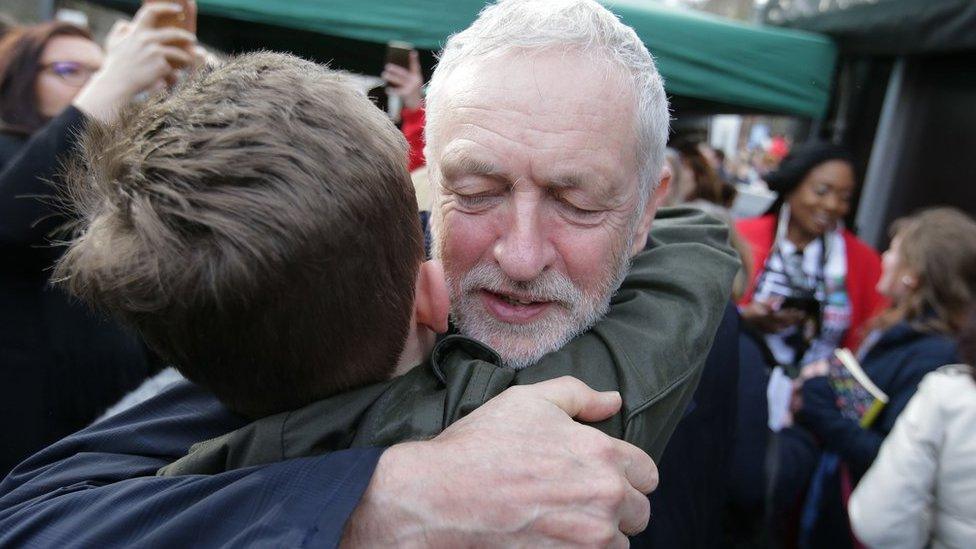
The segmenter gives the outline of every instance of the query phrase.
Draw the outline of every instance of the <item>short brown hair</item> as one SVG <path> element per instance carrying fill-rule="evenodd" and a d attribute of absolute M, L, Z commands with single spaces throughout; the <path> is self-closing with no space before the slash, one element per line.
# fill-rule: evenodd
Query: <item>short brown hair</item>
<path fill-rule="evenodd" d="M 958 209 L 947 207 L 927 209 L 892 223 L 891 237 L 899 236 L 901 263 L 917 276 L 917 286 L 903 299 L 880 316 L 875 326 L 885 328 L 902 321 L 908 321 L 918 328 L 941 332 L 951 336 L 958 335 L 965 321 L 965 315 L 976 302 L 976 221 Z"/>
<path fill-rule="evenodd" d="M 286 54 L 260 53 L 242 56 L 190 79 L 168 96 L 159 96 L 129 109 L 110 127 L 94 126 L 83 139 L 82 160 L 69 173 L 84 228 L 56 267 L 55 277 L 75 295 L 137 327 L 148 343 L 192 380 L 213 391 L 230 409 L 253 418 L 292 409 L 345 389 L 384 379 L 392 373 L 410 327 L 416 276 L 424 252 L 414 192 L 406 168 L 406 142 L 389 120 L 336 72 Z"/>
<path fill-rule="evenodd" d="M 36 78 L 41 69 L 40 60 L 46 46 L 51 39 L 60 36 L 75 36 L 92 40 L 92 36 L 88 30 L 68 23 L 60 22 L 49 22 L 30 26 L 16 27 L 2 35 L 0 42 L 0 129 L 11 133 L 32 134 L 46 124 L 49 119 L 40 112 L 36 92 Z"/>

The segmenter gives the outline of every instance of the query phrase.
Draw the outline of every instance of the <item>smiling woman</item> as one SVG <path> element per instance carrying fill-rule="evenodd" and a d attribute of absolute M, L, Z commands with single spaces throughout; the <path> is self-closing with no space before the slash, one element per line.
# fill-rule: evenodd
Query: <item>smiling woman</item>
<path fill-rule="evenodd" d="M 779 169 L 767 177 L 767 184 L 781 196 L 764 216 L 739 222 L 737 228 L 749 243 L 754 259 L 755 274 L 740 304 L 740 312 L 750 327 L 762 333 L 777 362 L 789 369 L 827 357 L 838 347 L 856 348 L 867 320 L 883 306 L 883 300 L 875 289 L 881 271 L 879 255 L 842 226 L 856 185 L 850 153 L 829 143 L 813 142 L 799 146 L 784 159 Z"/>

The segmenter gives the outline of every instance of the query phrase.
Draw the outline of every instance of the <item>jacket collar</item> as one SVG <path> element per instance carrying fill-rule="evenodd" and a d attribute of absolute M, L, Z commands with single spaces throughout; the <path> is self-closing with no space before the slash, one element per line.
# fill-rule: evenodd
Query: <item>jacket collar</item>
<path fill-rule="evenodd" d="M 939 332 L 921 329 L 915 324 L 908 321 L 902 321 L 888 328 L 883 331 L 874 343 L 867 351 L 867 354 L 883 349 L 902 345 L 920 338 L 932 336 L 938 336 L 949 337 Z"/>
<path fill-rule="evenodd" d="M 459 334 L 450 334 L 440 338 L 436 344 L 431 354 L 430 361 L 432 369 L 442 383 L 447 384 L 446 359 L 452 352 L 460 350 L 471 358 L 490 363 L 500 367 L 501 359 L 497 352 L 481 342 Z"/>

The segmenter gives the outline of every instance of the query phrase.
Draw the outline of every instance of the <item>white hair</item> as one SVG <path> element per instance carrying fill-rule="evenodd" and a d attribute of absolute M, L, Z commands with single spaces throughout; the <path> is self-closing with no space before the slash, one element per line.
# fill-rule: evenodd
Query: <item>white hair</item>
<path fill-rule="evenodd" d="M 427 99 L 426 140 L 430 148 L 441 115 L 442 91 L 451 74 L 460 64 L 470 62 L 474 59 L 500 55 L 515 50 L 538 50 L 555 47 L 575 47 L 584 53 L 602 56 L 624 69 L 633 79 L 637 108 L 636 132 L 638 139 L 639 213 L 643 208 L 651 193 L 655 189 L 664 160 L 664 152 L 669 130 L 670 114 L 662 80 L 649 52 L 633 29 L 623 24 L 618 17 L 594 0 L 501 0 L 484 8 L 472 25 L 448 39 L 428 87 Z"/>

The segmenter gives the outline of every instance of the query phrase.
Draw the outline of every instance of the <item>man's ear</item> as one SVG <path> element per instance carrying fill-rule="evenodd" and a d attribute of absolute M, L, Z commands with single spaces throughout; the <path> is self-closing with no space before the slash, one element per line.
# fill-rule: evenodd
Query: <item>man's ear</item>
<path fill-rule="evenodd" d="M 672 176 L 670 167 L 665 163 L 661 171 L 659 182 L 656 188 L 648 199 L 643 213 L 639 222 L 631 250 L 631 256 L 635 255 L 645 248 L 650 229 L 655 215 L 658 208 L 665 202 Z"/>
<path fill-rule="evenodd" d="M 445 333 L 448 328 L 448 319 L 450 300 L 443 268 L 440 262 L 435 259 L 421 263 L 418 273 L 415 292 L 414 311 L 414 320 L 416 324 L 425 326 L 437 333 Z"/>
<path fill-rule="evenodd" d="M 669 166 L 665 162 L 661 175 L 658 186 L 655 190 L 649 202 L 654 202 L 655 207 L 655 211 L 664 205 L 667 198 L 671 182 L 673 175 Z"/>

